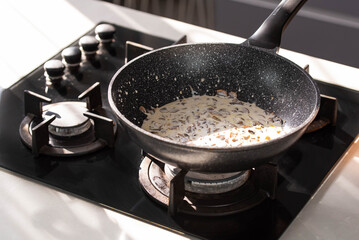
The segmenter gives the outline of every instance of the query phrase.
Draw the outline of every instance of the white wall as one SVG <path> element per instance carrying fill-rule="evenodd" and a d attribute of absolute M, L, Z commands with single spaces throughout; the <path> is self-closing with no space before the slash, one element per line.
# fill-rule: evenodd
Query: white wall
<path fill-rule="evenodd" d="M 355 0 L 309 0 L 294 19 L 285 32 L 282 39 L 282 47 L 299 52 L 356 67 L 359 67 L 359 1 Z M 215 0 L 215 29 L 221 31 L 244 37 L 249 37 L 264 20 L 279 2 L 275 0 Z"/>

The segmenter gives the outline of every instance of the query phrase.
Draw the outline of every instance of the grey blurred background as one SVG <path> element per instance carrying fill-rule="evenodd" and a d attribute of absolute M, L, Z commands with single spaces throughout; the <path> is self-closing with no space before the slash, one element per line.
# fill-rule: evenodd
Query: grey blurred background
<path fill-rule="evenodd" d="M 336 62 L 359 68 L 359 0 L 308 0 L 304 6 L 288 27 L 283 36 L 282 47 L 288 49 Z M 275 7 L 279 4 L 280 0 L 106 0 L 106 1 L 154 14 L 171 18 L 224 32 L 246 38 L 250 36 L 260 25 Z"/>

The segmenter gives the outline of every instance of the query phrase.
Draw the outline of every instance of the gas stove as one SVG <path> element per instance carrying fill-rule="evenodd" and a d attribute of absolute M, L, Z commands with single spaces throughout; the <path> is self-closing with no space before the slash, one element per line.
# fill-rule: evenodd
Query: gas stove
<path fill-rule="evenodd" d="M 1 167 L 98 204 L 136 217 L 144 221 L 202 238 L 229 239 L 241 236 L 249 238 L 276 239 L 280 236 L 311 197 L 327 174 L 346 150 L 359 131 L 359 114 L 356 110 L 359 105 L 359 92 L 317 81 L 321 93 L 336 99 L 337 109 L 336 122 L 316 131 L 306 134 L 295 144 L 277 159 L 264 166 L 259 167 L 252 173 L 241 172 L 226 176 L 214 176 L 195 186 L 182 186 L 185 174 L 192 180 L 199 176 L 190 176 L 185 172 L 164 166 L 161 162 L 146 155 L 124 132 L 109 108 L 107 97 L 107 86 L 115 72 L 128 61 L 141 54 L 150 50 L 184 41 L 185 37 L 176 42 L 122 27 L 112 23 L 99 23 L 94 28 L 9 88 L 1 91 L 0 114 L 0 163 Z M 191 203 L 181 204 L 185 194 Z M 211 185 L 203 188 L 210 194 L 202 193 L 203 185 Z M 180 191 L 171 193 L 173 188 Z M 257 175 L 266 177 L 253 178 Z"/>

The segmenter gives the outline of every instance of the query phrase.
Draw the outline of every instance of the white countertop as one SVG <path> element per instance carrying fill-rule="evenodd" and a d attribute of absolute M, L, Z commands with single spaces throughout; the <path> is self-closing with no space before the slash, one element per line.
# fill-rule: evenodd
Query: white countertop
<path fill-rule="evenodd" d="M 311 199 L 297 216 L 292 224 L 288 228 L 281 237 L 281 239 L 305 240 L 314 239 L 321 240 L 354 239 L 358 239 L 359 233 L 359 154 L 359 137 L 358 135 L 350 147 L 352 151 L 344 154 L 327 178 Z"/>
<path fill-rule="evenodd" d="M 0 23 L 2 34 L 0 41 L 2 52 L 0 56 L 0 68 L 1 72 L 0 87 L 6 88 L 53 56 L 60 50 L 95 26 L 99 21 L 106 21 L 155 35 L 176 40 L 186 33 L 189 42 L 230 42 L 241 43 L 244 39 L 160 17 L 98 1 L 84 0 L 5 0 L 0 2 Z M 179 235 L 96 205 L 18 176 L 0 169 L 0 238 L 5 239 L 140 239 L 156 236 L 160 239 L 186 239 L 184 235 Z M 350 239 L 358 235 L 359 215 L 358 199 L 359 195 L 359 171 L 359 149 L 355 153 L 344 156 L 335 170 L 282 236 L 282 239 Z M 310 73 L 316 79 L 359 90 L 359 70 L 354 68 L 280 49 L 280 54 L 303 66 L 310 63 Z"/>
<path fill-rule="evenodd" d="M 106 239 L 110 240 L 115 239 L 154 239 L 154 237 L 160 239 L 179 240 L 190 239 L 179 233 L 174 233 L 147 223 L 138 220 L 131 216 L 127 216 L 72 196 L 52 188 L 50 188 L 40 183 L 36 183 L 13 174 L 7 171 L 1 170 L 0 173 L 0 238 L 5 240 L 44 239 L 48 240 L 53 239 L 77 240 L 82 239 L 91 240 Z"/>

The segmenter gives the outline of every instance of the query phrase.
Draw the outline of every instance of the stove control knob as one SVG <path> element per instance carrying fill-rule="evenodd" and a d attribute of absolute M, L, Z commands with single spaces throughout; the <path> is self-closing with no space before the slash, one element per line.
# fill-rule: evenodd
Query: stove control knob
<path fill-rule="evenodd" d="M 99 24 L 95 29 L 96 36 L 101 42 L 102 43 L 109 43 L 113 41 L 115 31 L 115 27 L 113 25 L 107 24 Z"/>
<path fill-rule="evenodd" d="M 49 60 L 44 64 L 44 68 L 45 72 L 44 74 L 46 77 L 47 81 L 48 81 L 51 83 L 57 83 L 62 80 L 63 74 L 64 76 L 65 65 L 59 60 Z"/>
<path fill-rule="evenodd" d="M 71 73 L 72 72 L 77 72 L 80 66 L 81 61 L 81 57 L 82 55 L 80 49 L 77 47 L 69 47 L 65 49 L 64 49 L 61 54 L 63 59 L 63 61 Z"/>
<path fill-rule="evenodd" d="M 84 36 L 79 40 L 79 44 L 81 48 L 85 54 L 85 55 L 87 59 L 92 58 L 96 55 L 97 49 L 98 51 L 99 42 L 95 37 L 91 36 Z"/>

